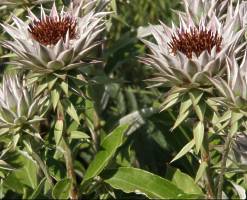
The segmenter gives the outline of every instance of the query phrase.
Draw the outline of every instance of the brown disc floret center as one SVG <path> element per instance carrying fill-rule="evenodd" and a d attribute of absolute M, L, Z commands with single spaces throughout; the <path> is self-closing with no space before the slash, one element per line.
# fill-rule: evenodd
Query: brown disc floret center
<path fill-rule="evenodd" d="M 216 52 L 219 52 L 221 49 L 222 37 L 216 31 L 215 33 L 210 30 L 206 30 L 206 29 L 199 30 L 195 27 L 196 28 L 191 28 L 187 31 L 179 31 L 175 34 L 173 35 L 171 41 L 167 44 L 170 48 L 172 53 L 175 54 L 179 51 L 186 55 L 188 58 L 192 58 L 192 54 L 194 53 L 197 57 L 200 56 L 201 53 L 206 50 L 210 53 L 213 48 L 216 47 Z"/>
<path fill-rule="evenodd" d="M 76 29 L 77 23 L 75 19 L 73 17 L 69 16 L 65 16 L 61 17 L 62 16 L 55 17 L 51 17 L 47 16 L 45 19 L 41 20 L 37 20 L 30 24 L 29 23 L 29 28 L 28 30 L 31 35 L 35 40 L 44 45 L 54 45 L 62 38 L 65 40 L 67 32 L 69 33 L 69 39 L 74 39 L 76 36 Z"/>

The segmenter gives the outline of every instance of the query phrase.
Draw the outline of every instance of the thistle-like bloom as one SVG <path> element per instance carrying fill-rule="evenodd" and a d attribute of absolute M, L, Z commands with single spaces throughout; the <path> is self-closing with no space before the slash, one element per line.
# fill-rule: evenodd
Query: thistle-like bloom
<path fill-rule="evenodd" d="M 238 46 L 238 42 L 243 34 L 243 30 L 241 30 L 236 33 L 234 27 L 234 19 L 230 22 L 226 24 L 221 24 L 215 15 L 208 21 L 203 17 L 201 19 L 199 24 L 196 24 L 189 14 L 185 22 L 184 17 L 180 17 L 180 27 L 178 28 L 173 25 L 173 28 L 170 28 L 161 22 L 161 29 L 154 26 L 151 29 L 157 44 L 152 43 L 146 40 L 142 40 L 149 48 L 153 54 L 148 54 L 146 58 L 142 58 L 143 63 L 150 65 L 158 71 L 157 77 L 151 79 L 156 85 L 160 85 L 164 84 L 172 87 L 174 86 L 186 88 L 206 88 L 212 84 L 207 79 L 207 77 L 221 76 L 224 72 L 226 68 L 225 55 L 231 55 L 233 52 L 238 53 L 243 46 Z"/>
<path fill-rule="evenodd" d="M 12 133 L 27 132 L 31 131 L 32 132 L 37 129 L 37 125 L 39 121 L 43 120 L 42 118 L 45 113 L 46 109 L 46 98 L 36 98 L 34 92 L 35 92 L 33 88 L 27 88 L 24 81 L 20 79 L 18 75 L 4 75 L 2 83 L 0 87 L 0 130 L 1 134 L 6 133 Z"/>
<path fill-rule="evenodd" d="M 102 31 L 104 28 L 104 24 L 102 20 L 106 13 L 96 13 L 92 11 L 82 17 L 78 17 L 81 6 L 78 6 L 76 9 L 66 12 L 62 9 L 61 13 L 58 13 L 55 4 L 54 4 L 48 17 L 45 13 L 41 5 L 41 18 L 36 17 L 29 9 L 29 17 L 31 22 L 27 23 L 16 17 L 12 17 L 16 26 L 8 25 L 2 25 L 4 29 L 15 41 L 4 41 L 3 45 L 11 50 L 19 56 L 16 60 L 23 68 L 32 70 L 33 72 L 44 73 L 51 73 L 61 71 L 67 71 L 90 63 L 86 57 L 89 51 L 99 44 L 99 41 L 95 41 L 97 37 Z"/>

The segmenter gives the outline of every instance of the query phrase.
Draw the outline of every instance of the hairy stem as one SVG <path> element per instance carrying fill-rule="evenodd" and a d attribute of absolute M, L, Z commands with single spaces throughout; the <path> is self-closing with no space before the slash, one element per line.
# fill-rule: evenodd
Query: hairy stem
<path fill-rule="evenodd" d="M 224 178 L 224 174 L 226 170 L 226 164 L 228 156 L 228 155 L 230 148 L 232 139 L 232 135 L 229 133 L 228 133 L 224 146 L 222 157 L 221 166 L 221 171 L 219 176 L 218 187 L 217 195 L 217 199 L 222 199 L 222 193 Z"/>
<path fill-rule="evenodd" d="M 214 184 L 213 177 L 211 169 L 211 163 L 210 159 L 209 144 L 208 131 L 205 131 L 203 143 L 203 148 L 201 154 L 202 161 L 203 161 L 207 163 L 207 167 L 205 172 L 206 174 L 206 184 L 207 198 L 210 199 L 214 199 L 215 197 Z"/>

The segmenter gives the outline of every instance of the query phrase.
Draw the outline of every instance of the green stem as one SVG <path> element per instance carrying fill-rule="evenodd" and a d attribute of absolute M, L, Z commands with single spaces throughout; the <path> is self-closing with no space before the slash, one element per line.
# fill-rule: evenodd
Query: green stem
<path fill-rule="evenodd" d="M 202 161 L 203 161 L 207 163 L 207 167 L 205 172 L 206 174 L 206 184 L 207 198 L 210 199 L 214 199 L 215 197 L 214 184 L 213 177 L 211 169 L 211 163 L 210 159 L 209 144 L 208 131 L 205 131 L 204 135 L 203 146 L 201 153 L 201 157 Z"/>
<path fill-rule="evenodd" d="M 69 143 L 67 140 L 65 132 L 63 132 L 62 142 L 62 146 L 64 151 L 64 156 L 66 167 L 68 179 L 69 177 L 72 181 L 72 186 L 70 190 L 70 198 L 73 199 L 78 199 L 78 195 L 76 177 L 74 171 L 74 167 L 72 158 L 73 158 L 70 147 L 69 148 Z M 57 109 L 57 120 L 61 120 L 64 122 L 65 122 L 64 111 L 62 106 L 59 102 Z M 65 130 L 65 127 L 63 127 L 63 130 Z"/>
<path fill-rule="evenodd" d="M 43 172 L 47 180 L 51 186 L 54 186 L 53 183 L 52 179 L 46 166 L 42 160 L 39 156 L 38 154 L 33 151 L 32 151 L 31 155 L 34 160 L 36 161 Z"/>
<path fill-rule="evenodd" d="M 73 163 L 71 150 L 70 149 L 65 139 L 63 139 L 64 152 L 65 164 L 66 162 L 67 175 L 72 181 L 72 185 L 71 189 L 70 194 L 71 199 L 78 199 L 78 193 L 77 189 L 76 176 L 75 176 Z"/>
<path fill-rule="evenodd" d="M 224 178 L 224 174 L 226 170 L 226 164 L 230 148 L 232 139 L 232 135 L 229 133 L 228 133 L 224 146 L 222 157 L 221 166 L 221 171 L 219 176 L 218 187 L 217 195 L 217 199 L 222 199 L 222 194 Z"/>

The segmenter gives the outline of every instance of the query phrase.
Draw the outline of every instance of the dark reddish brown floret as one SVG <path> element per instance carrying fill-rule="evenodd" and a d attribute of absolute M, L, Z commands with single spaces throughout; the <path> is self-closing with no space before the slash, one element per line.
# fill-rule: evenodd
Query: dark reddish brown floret
<path fill-rule="evenodd" d="M 219 52 L 221 49 L 222 38 L 218 33 L 214 33 L 210 30 L 198 30 L 197 28 L 193 28 L 188 31 L 179 31 L 175 34 L 172 36 L 172 40 L 171 41 L 168 45 L 170 48 L 172 53 L 175 54 L 179 51 L 186 55 L 188 58 L 192 58 L 192 54 L 194 53 L 198 58 L 202 52 L 206 50 L 210 53 L 214 46 L 216 46 L 216 52 Z"/>
<path fill-rule="evenodd" d="M 60 17 L 51 17 L 47 16 L 45 20 L 34 21 L 32 24 L 29 24 L 29 28 L 28 30 L 31 35 L 35 40 L 44 45 L 54 45 L 62 38 L 65 40 L 67 32 L 69 31 L 69 38 L 73 40 L 76 36 L 76 28 L 77 24 L 76 20 L 72 17 L 68 16 Z"/>

